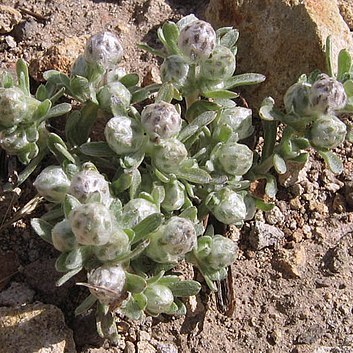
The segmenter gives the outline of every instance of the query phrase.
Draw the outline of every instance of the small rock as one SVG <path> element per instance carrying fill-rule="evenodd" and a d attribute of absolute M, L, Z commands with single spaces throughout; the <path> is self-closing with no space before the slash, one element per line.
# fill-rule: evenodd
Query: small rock
<path fill-rule="evenodd" d="M 145 341 L 142 341 L 137 343 L 137 353 L 156 353 L 156 349 L 149 343 Z"/>
<path fill-rule="evenodd" d="M 136 352 L 135 347 L 135 346 L 132 342 L 128 341 L 127 342 L 126 340 L 125 345 L 124 353 L 134 353 Z"/>
<path fill-rule="evenodd" d="M 267 212 L 265 212 L 265 218 L 268 223 L 272 225 L 280 224 L 278 225 L 280 225 L 284 223 L 285 219 L 285 217 L 279 208 L 280 207 L 274 206 L 273 209 Z"/>
<path fill-rule="evenodd" d="M 14 282 L 12 282 L 10 287 L 0 293 L 0 306 L 17 306 L 25 304 L 32 303 L 35 292 L 26 285 L 22 283 Z"/>
<path fill-rule="evenodd" d="M 249 238 L 250 243 L 255 249 L 260 250 L 264 248 L 269 246 L 276 245 L 284 238 L 284 234 L 281 230 L 274 226 L 267 224 L 263 222 L 255 222 L 254 226 L 250 233 Z"/>
<path fill-rule="evenodd" d="M 157 343 L 156 345 L 157 353 L 178 353 L 178 350 L 176 346 L 172 343 Z"/>
<path fill-rule="evenodd" d="M 290 200 L 290 205 L 293 210 L 300 210 L 298 209 L 302 208 L 302 204 L 300 198 L 298 197 L 296 197 Z"/>
<path fill-rule="evenodd" d="M 150 67 L 149 67 L 147 72 L 143 79 L 142 86 L 146 86 L 148 85 L 157 83 L 161 83 L 161 78 L 159 73 L 159 69 L 153 66 L 152 66 Z"/>
<path fill-rule="evenodd" d="M 297 245 L 292 249 L 281 249 L 277 255 L 274 264 L 275 269 L 281 272 L 285 276 L 289 278 L 299 278 L 303 276 L 305 270 L 306 264 L 306 257 L 307 259 L 305 248 L 303 245 Z"/>
<path fill-rule="evenodd" d="M 36 352 L 37 353 L 76 353 L 75 345 L 72 336 L 72 332 L 66 326 L 62 312 L 56 306 L 39 303 L 27 305 L 16 309 L 4 307 L 0 307 L 0 340 L 1 344 L 0 351 L 2 353 Z"/>
<path fill-rule="evenodd" d="M 332 205 L 333 210 L 338 213 L 342 213 L 346 211 L 346 206 L 344 197 L 340 194 L 336 194 L 334 197 Z"/>
<path fill-rule="evenodd" d="M 139 333 L 139 340 L 142 341 L 149 341 L 151 340 L 151 336 L 148 332 L 141 330 Z"/>
<path fill-rule="evenodd" d="M 21 13 L 13 8 L 8 6 L 2 5 L 0 5 L 0 34 L 5 34 L 11 32 L 14 27 L 15 26 L 21 21 L 22 17 Z"/>
<path fill-rule="evenodd" d="M 302 333 L 297 337 L 296 342 L 298 344 L 312 344 L 314 343 L 320 338 L 324 331 L 323 328 L 318 325 L 314 325 L 306 329 L 306 331 Z"/>
<path fill-rule="evenodd" d="M 307 171 L 306 164 L 289 161 L 286 161 L 287 168 L 287 172 L 278 176 L 279 184 L 287 188 L 293 186 L 298 183 L 306 179 L 306 175 Z"/>
<path fill-rule="evenodd" d="M 9 36 L 5 36 L 5 41 L 8 46 L 10 49 L 15 48 L 16 48 L 17 44 L 15 40 L 12 36 L 8 35 Z"/>

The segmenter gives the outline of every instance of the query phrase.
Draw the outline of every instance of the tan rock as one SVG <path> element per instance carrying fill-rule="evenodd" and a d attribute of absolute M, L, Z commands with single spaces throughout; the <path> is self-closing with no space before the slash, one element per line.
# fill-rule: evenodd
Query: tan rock
<path fill-rule="evenodd" d="M 350 0 L 338 0 L 338 4 L 341 15 L 351 30 L 353 31 L 353 2 Z"/>
<path fill-rule="evenodd" d="M 71 330 L 66 327 L 63 314 L 56 306 L 37 303 L 15 308 L 0 307 L 0 353 L 15 353 L 24 352 L 47 353 L 76 353 L 75 345 L 73 339 Z"/>
<path fill-rule="evenodd" d="M 272 96 L 278 105 L 282 105 L 283 96 L 289 86 L 295 82 L 302 73 L 309 73 L 316 68 L 322 71 L 326 70 L 324 47 L 328 35 L 332 35 L 333 45 L 333 52 L 336 56 L 340 49 L 345 48 L 353 52 L 353 40 L 348 27 L 339 12 L 337 1 L 327 0 L 211 0 L 206 12 L 206 18 L 216 27 L 232 25 L 240 31 L 237 59 L 238 63 L 237 73 L 256 72 L 264 74 L 267 78 L 265 82 L 259 85 L 244 88 L 243 95 L 251 105 L 257 108 L 265 96 Z"/>
<path fill-rule="evenodd" d="M 3 5 L 0 5 L 0 34 L 5 34 L 11 32 L 15 25 L 16 25 L 21 21 L 22 17 L 21 13 L 15 9 L 11 7 Z"/>
<path fill-rule="evenodd" d="M 277 255 L 276 259 L 275 264 L 276 269 L 282 273 L 285 277 L 294 278 L 299 278 L 303 276 L 305 269 L 307 257 L 306 255 L 306 251 L 303 245 L 297 245 L 292 249 L 281 249 Z"/>

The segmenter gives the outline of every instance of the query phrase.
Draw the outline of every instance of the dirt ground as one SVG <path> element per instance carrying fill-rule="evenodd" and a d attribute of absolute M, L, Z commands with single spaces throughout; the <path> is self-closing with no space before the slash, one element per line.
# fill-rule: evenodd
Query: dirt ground
<path fill-rule="evenodd" d="M 123 339 L 121 346 L 113 348 L 97 337 L 92 316 L 73 318 L 73 310 L 85 295 L 84 291 L 70 283 L 62 288 L 55 288 L 54 284 L 57 277 L 53 265 L 58 253 L 38 238 L 31 229 L 29 223 L 30 217 L 40 216 L 46 204 L 39 204 L 32 213 L 11 224 L 12 219 L 35 195 L 32 185 L 33 176 L 15 192 L 0 194 L 0 291 L 2 283 L 7 289 L 14 281 L 34 290 L 33 300 L 55 304 L 63 310 L 68 326 L 73 330 L 78 352 L 121 352 L 126 344 L 125 352 L 149 352 L 175 353 L 177 348 L 178 352 L 277 353 L 344 353 L 353 352 L 353 172 L 353 147 L 346 142 L 338 152 L 344 162 L 344 173 L 336 177 L 326 169 L 317 156 L 312 155 L 309 163 L 300 174 L 296 183 L 286 188 L 280 188 L 275 210 L 265 215 L 259 212 L 254 221 L 248 222 L 240 232 L 234 232 L 233 237 L 239 239 L 238 259 L 232 268 L 235 305 L 233 314 L 227 317 L 217 309 L 215 294 L 210 293 L 205 285 L 198 299 L 192 298 L 187 304 L 190 310 L 185 318 L 160 317 L 137 323 L 122 321 L 120 326 Z M 123 64 L 128 72 L 137 72 L 142 80 L 146 76 L 152 77 L 158 60 L 136 48 L 136 43 L 145 41 L 157 47 L 156 30 L 166 19 L 175 20 L 192 12 L 201 18 L 207 2 L 200 0 L 131 0 L 127 1 L 73 0 L 38 1 L 34 0 L 2 0 L 2 4 L 14 7 L 22 12 L 22 21 L 10 32 L 0 36 L 0 66 L 11 69 L 17 58 L 22 57 L 29 62 L 53 45 L 62 45 L 77 54 L 86 37 L 105 28 L 119 32 L 125 52 Z M 254 229 L 264 224 L 282 231 L 273 245 L 262 247 Z M 1 163 L 2 178 L 20 168 L 12 157 Z M 12 281 L 5 281 L 6 274 Z M 39 66 L 33 66 L 34 74 Z"/>

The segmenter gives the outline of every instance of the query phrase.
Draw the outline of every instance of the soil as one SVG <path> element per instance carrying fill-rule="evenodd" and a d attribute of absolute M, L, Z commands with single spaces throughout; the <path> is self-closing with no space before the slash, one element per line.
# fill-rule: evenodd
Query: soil
<path fill-rule="evenodd" d="M 116 347 L 111 347 L 96 335 L 92 316 L 73 318 L 73 310 L 87 293 L 72 283 L 57 289 L 54 284 L 58 277 L 54 269 L 54 261 L 58 253 L 34 234 L 29 223 L 31 217 L 39 217 L 46 207 L 44 203 L 29 207 L 23 212 L 25 205 L 36 196 L 32 186 L 35 175 L 14 191 L 0 194 L 0 289 L 5 290 L 16 281 L 35 291 L 30 300 L 56 304 L 64 312 L 67 324 L 73 330 L 78 352 L 123 352 L 154 352 L 185 352 L 270 353 L 353 352 L 353 283 L 352 276 L 353 254 L 353 147 L 348 141 L 337 152 L 344 162 L 344 172 L 338 177 L 327 171 L 319 157 L 312 153 L 310 160 L 293 185 L 280 187 L 275 210 L 268 214 L 258 212 L 255 219 L 244 226 L 240 232 L 233 230 L 232 235 L 239 243 L 238 259 L 232 267 L 232 283 L 235 300 L 234 311 L 225 315 L 217 306 L 217 297 L 204 286 L 199 296 L 187 301 L 189 311 L 186 317 L 178 318 L 163 316 L 136 323 L 121 320 L 122 342 Z M 206 2 L 201 0 L 186 1 L 180 0 L 117 1 L 65 0 L 46 1 L 26 0 L 2 0 L 2 4 L 16 8 L 22 13 L 22 21 L 10 32 L 0 36 L 0 66 L 12 69 L 17 58 L 22 57 L 29 62 L 54 45 L 69 46 L 75 52 L 79 51 L 88 36 L 104 29 L 114 30 L 119 33 L 125 53 L 122 65 L 130 72 L 137 72 L 141 79 L 154 79 L 154 69 L 158 63 L 156 59 L 136 48 L 136 43 L 144 41 L 155 47 L 159 45 L 156 38 L 156 29 L 166 20 L 175 20 L 192 12 L 202 19 Z M 261 222 L 283 231 L 282 236 L 267 246 L 259 247 L 253 228 Z M 14 158 L 7 157 L 1 164 L 2 177 L 14 176 L 21 167 Z M 44 68 L 34 64 L 32 71 L 34 79 L 39 80 L 38 68 Z M 281 183 L 290 183 L 289 179 Z"/>

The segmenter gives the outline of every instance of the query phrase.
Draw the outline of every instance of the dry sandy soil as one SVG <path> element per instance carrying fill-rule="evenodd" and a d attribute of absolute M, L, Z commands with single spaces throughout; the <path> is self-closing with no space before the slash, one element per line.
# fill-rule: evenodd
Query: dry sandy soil
<path fill-rule="evenodd" d="M 133 352 L 134 344 L 142 352 L 176 352 L 175 347 L 181 352 L 215 352 L 240 353 L 291 352 L 342 353 L 353 352 L 353 282 L 352 278 L 353 252 L 353 148 L 346 142 L 338 152 L 343 160 L 345 169 L 342 175 L 336 177 L 326 170 L 321 161 L 314 155 L 294 186 L 280 189 L 274 212 L 266 215 L 259 213 L 255 221 L 247 223 L 240 233 L 232 234 L 240 240 L 238 258 L 232 269 L 235 301 L 234 312 L 228 316 L 217 310 L 216 297 L 204 286 L 198 300 L 189 304 L 189 314 L 182 318 L 171 318 L 166 316 L 136 324 L 122 321 L 121 328 L 124 340 L 129 342 L 124 351 Z M 103 29 L 110 29 L 119 32 L 125 52 L 123 63 L 128 71 L 138 73 L 141 78 L 150 75 L 158 60 L 136 48 L 136 43 L 145 40 L 156 47 L 156 28 L 168 19 L 175 20 L 191 12 L 202 18 L 206 3 L 201 0 L 147 0 L 112 1 L 70 0 L 41 1 L 29 0 L 2 0 L 3 4 L 14 7 L 22 12 L 22 21 L 10 33 L 0 36 L 0 65 L 11 69 L 18 56 L 30 61 L 54 44 L 68 46 L 77 52 L 87 36 Z M 78 352 L 121 352 L 121 348 L 111 348 L 96 336 L 92 317 L 73 318 L 73 310 L 85 294 L 73 284 L 58 289 L 53 285 L 57 277 L 53 265 L 57 253 L 34 234 L 29 225 L 30 216 L 39 216 L 45 205 L 41 204 L 32 213 L 11 224 L 14 216 L 35 195 L 32 185 L 34 175 L 16 192 L 0 194 L 0 249 L 2 253 L 0 264 L 0 281 L 9 286 L 4 280 L 5 274 L 11 273 L 11 266 L 16 269 L 10 281 L 24 284 L 35 291 L 34 299 L 46 303 L 53 303 L 63 310 L 68 326 L 73 329 Z M 273 245 L 261 248 L 254 233 L 255 224 L 265 223 L 283 231 L 283 237 Z M 21 168 L 12 157 L 1 161 L 1 173 L 4 180 L 16 170 Z"/>

